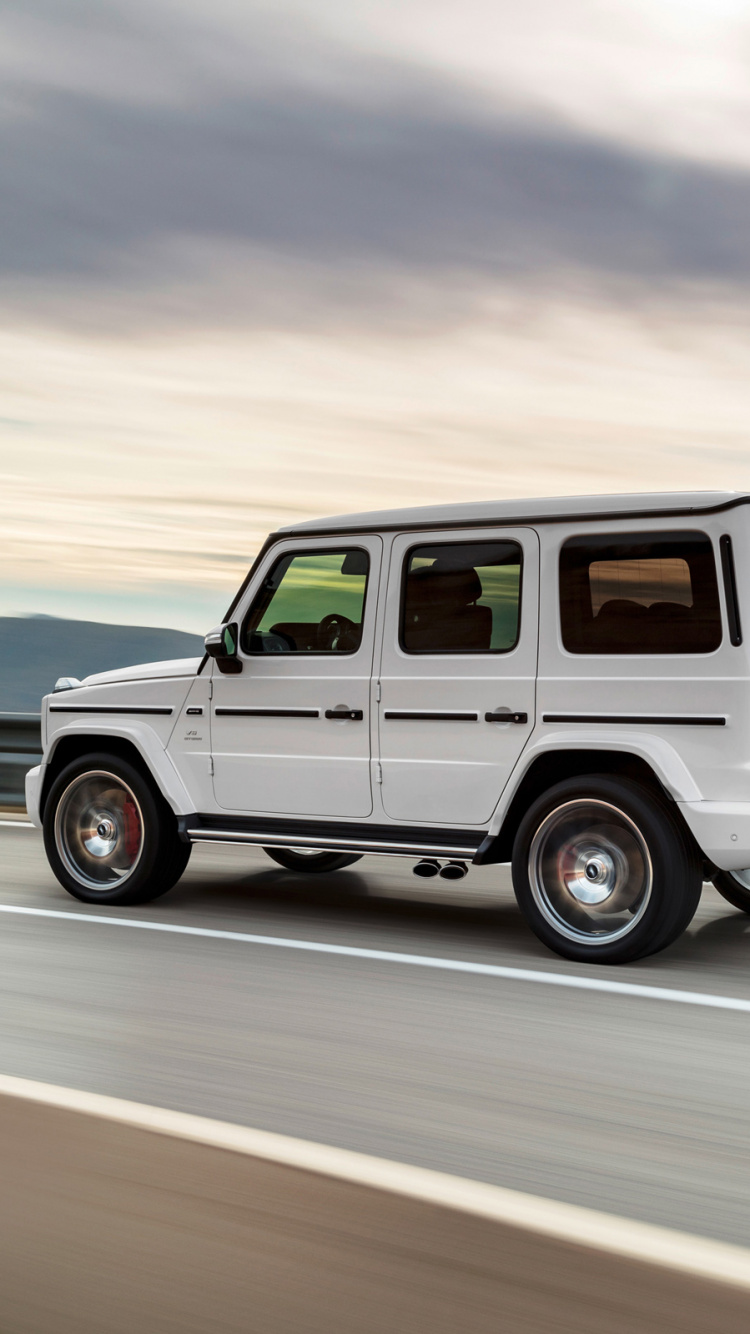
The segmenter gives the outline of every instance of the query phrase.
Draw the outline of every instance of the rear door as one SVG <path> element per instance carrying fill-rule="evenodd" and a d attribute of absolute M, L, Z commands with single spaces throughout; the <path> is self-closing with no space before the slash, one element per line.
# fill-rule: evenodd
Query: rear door
<path fill-rule="evenodd" d="M 534 725 L 537 662 L 539 542 L 536 533 L 528 528 L 400 535 L 393 542 L 380 670 L 379 750 L 382 773 L 382 799 L 386 815 L 397 821 L 456 826 L 487 824 Z"/>

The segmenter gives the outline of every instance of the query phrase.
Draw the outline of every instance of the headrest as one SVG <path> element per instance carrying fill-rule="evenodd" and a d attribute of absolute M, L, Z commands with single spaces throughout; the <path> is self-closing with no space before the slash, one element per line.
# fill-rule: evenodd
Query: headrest
<path fill-rule="evenodd" d="M 652 603 L 647 610 L 650 619 L 662 622 L 673 622 L 686 623 L 691 622 L 694 618 L 693 608 L 684 604 L 665 601 Z"/>
<path fill-rule="evenodd" d="M 596 620 L 624 619 L 641 619 L 647 616 L 647 609 L 643 604 L 627 599 L 611 599 L 601 605 Z"/>
<path fill-rule="evenodd" d="M 439 559 L 432 566 L 424 567 L 413 572 L 408 578 L 408 592 L 410 601 L 423 605 L 432 605 L 439 604 L 443 608 L 457 608 L 469 605 L 477 601 L 482 596 L 482 583 L 474 567 L 459 568 Z"/>

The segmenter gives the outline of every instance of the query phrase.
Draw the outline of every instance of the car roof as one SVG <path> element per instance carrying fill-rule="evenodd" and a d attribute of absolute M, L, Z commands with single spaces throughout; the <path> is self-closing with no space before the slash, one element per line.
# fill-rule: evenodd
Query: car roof
<path fill-rule="evenodd" d="M 410 530 L 424 528 L 469 527 L 476 525 L 513 524 L 581 520 L 663 517 L 711 512 L 750 502 L 749 493 L 727 491 L 636 493 L 499 500 L 415 507 L 347 514 L 312 520 L 282 527 L 278 533 L 330 533 L 357 531 Z"/>

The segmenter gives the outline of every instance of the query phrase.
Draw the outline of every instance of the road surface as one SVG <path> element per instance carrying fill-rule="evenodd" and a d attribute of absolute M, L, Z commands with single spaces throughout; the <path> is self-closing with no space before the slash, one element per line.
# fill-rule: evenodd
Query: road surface
<path fill-rule="evenodd" d="M 259 850 L 198 847 L 180 885 L 153 905 L 108 911 L 79 904 L 62 890 L 47 867 L 37 830 L 0 827 L 0 905 L 65 913 L 65 918 L 0 911 L 0 1072 L 151 1103 L 396 1159 L 750 1246 L 750 1012 L 714 1008 L 712 996 L 750 1002 L 750 922 L 707 887 L 691 930 L 666 953 L 629 967 L 591 969 L 560 960 L 537 943 L 515 908 L 507 868 L 477 868 L 461 883 L 416 880 L 407 862 L 370 858 L 327 878 L 297 876 L 273 865 Z M 538 979 L 452 971 L 454 961 L 634 985 L 635 995 L 549 985 Z M 95 916 L 323 945 L 318 952 L 206 935 L 146 930 L 86 920 Z M 390 959 L 324 952 L 330 947 L 387 952 Z M 689 991 L 698 1003 L 678 1003 L 662 992 Z M 404 955 L 444 960 L 443 966 L 420 967 Z M 636 994 L 640 984 L 659 989 L 656 998 Z"/>

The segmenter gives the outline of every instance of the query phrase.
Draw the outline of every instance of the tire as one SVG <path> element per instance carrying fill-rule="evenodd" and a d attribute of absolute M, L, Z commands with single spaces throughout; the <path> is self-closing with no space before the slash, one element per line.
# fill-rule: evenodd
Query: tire
<path fill-rule="evenodd" d="M 658 952 L 673 942 L 691 922 L 700 898 L 702 883 L 701 868 L 686 835 L 664 801 L 632 781 L 604 775 L 592 775 L 564 780 L 541 795 L 528 810 L 516 834 L 512 863 L 514 888 L 521 912 L 539 939 L 559 956 L 580 962 L 610 964 L 628 962 Z"/>
<path fill-rule="evenodd" d="M 750 871 L 744 870 L 733 872 L 719 871 L 713 878 L 712 883 L 721 896 L 733 906 L 743 912 L 750 913 Z"/>
<path fill-rule="evenodd" d="M 190 858 L 191 845 L 180 841 L 174 814 L 146 777 L 128 761 L 107 753 L 93 753 L 73 761 L 55 778 L 46 803 L 43 823 L 45 848 L 50 866 L 63 887 L 76 898 L 87 903 L 122 905 L 148 902 L 167 892 L 181 876 Z"/>
<path fill-rule="evenodd" d="M 275 862 L 286 869 L 303 873 L 315 874 L 333 872 L 349 866 L 361 860 L 361 855 L 330 852 L 316 852 L 312 850 L 285 848 L 263 848 L 264 852 Z"/>

